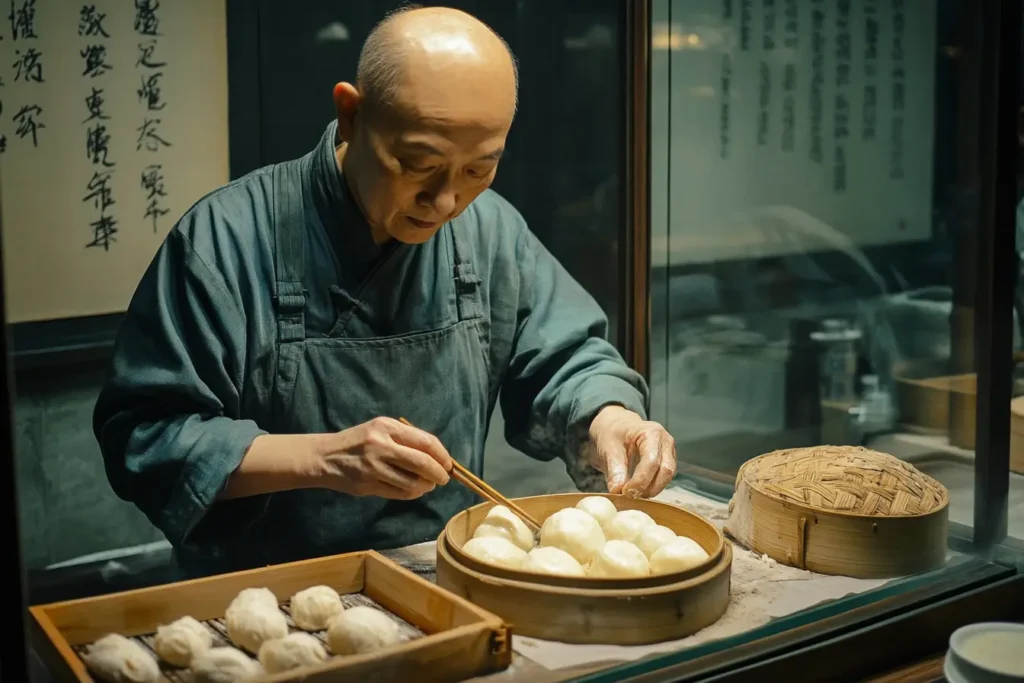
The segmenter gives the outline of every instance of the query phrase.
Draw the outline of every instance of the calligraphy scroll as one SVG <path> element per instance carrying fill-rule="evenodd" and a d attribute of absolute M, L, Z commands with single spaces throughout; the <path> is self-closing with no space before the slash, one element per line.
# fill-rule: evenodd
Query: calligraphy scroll
<path fill-rule="evenodd" d="M 0 0 L 0 163 L 3 169 L 2 202 L 9 323 L 102 314 L 124 311 L 140 278 L 172 224 L 200 197 L 228 181 L 226 26 L 224 0 L 98 0 L 87 2 L 41 0 Z"/>
<path fill-rule="evenodd" d="M 863 247 L 928 239 L 931 235 L 936 39 L 936 3 L 905 0 L 670 0 L 670 26 L 654 26 L 654 50 L 667 50 L 669 57 L 653 76 L 653 109 L 669 123 L 655 128 L 652 144 L 657 164 L 651 177 L 668 181 L 652 186 L 656 205 L 661 192 L 668 197 L 669 235 L 653 238 L 653 250 L 669 252 L 673 264 L 772 256 L 853 245 Z"/>

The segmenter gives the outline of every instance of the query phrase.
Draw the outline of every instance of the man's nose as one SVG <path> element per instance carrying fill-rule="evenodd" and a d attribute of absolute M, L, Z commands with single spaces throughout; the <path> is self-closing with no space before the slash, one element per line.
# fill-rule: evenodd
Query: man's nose
<path fill-rule="evenodd" d="M 454 212 L 457 202 L 457 194 L 456 189 L 451 181 L 446 179 L 442 179 L 437 182 L 437 184 L 426 193 L 428 202 L 434 211 L 441 217 L 446 217 Z"/>

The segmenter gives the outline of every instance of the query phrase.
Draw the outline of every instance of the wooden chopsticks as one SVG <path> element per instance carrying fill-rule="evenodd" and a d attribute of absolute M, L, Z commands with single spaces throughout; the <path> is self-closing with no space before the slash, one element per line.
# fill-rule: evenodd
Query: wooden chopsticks
<path fill-rule="evenodd" d="M 482 498 L 498 505 L 502 505 L 506 507 L 519 517 L 534 530 L 539 530 L 541 525 L 531 516 L 516 504 L 474 474 L 453 458 L 451 476 Z M 399 419 L 403 424 L 412 427 L 411 423 L 403 417 Z"/>

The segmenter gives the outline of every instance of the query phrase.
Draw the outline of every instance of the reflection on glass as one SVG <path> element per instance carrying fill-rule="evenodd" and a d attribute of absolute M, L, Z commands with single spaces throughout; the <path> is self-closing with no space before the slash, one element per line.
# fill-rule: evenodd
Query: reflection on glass
<path fill-rule="evenodd" d="M 980 134 L 967 112 L 978 97 L 979 46 L 970 41 L 979 16 L 966 3 L 842 2 L 798 0 L 770 3 L 674 0 L 655 3 L 653 28 L 652 346 L 655 413 L 676 437 L 681 458 L 727 487 L 744 461 L 774 449 L 821 444 L 858 445 L 895 455 L 942 482 L 951 491 L 950 521 L 969 526 L 973 521 L 975 419 L 977 396 L 973 340 L 978 188 L 973 158 Z M 1024 478 L 1014 473 L 1011 484 L 1010 534 L 1024 537 Z M 1014 349 L 1020 346 L 1020 328 L 1014 325 Z"/>
<path fill-rule="evenodd" d="M 1013 359 L 1014 375 L 1013 399 L 1010 408 L 1009 460 L 1011 469 L 1008 502 L 1008 535 L 1013 538 L 1024 539 L 1024 380 L 1024 350 L 1015 342 Z M 1013 298 L 1014 304 L 1015 323 L 1013 331 L 1015 339 L 1021 337 L 1024 329 L 1024 246 L 1024 162 L 1020 162 L 1017 177 L 1018 199 L 1015 221 L 1015 247 L 1018 258 L 1017 280 Z M 1022 83 L 1018 98 L 1017 126 L 1018 156 L 1023 160 L 1024 142 L 1024 83 Z"/>

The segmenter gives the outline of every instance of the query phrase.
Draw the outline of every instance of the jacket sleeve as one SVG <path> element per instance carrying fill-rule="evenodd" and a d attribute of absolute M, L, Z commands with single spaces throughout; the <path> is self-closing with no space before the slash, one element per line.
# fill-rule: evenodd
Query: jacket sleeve
<path fill-rule="evenodd" d="M 580 489 L 589 490 L 603 486 L 603 478 L 579 456 L 592 419 L 605 406 L 618 404 L 645 417 L 649 393 L 645 380 L 627 365 L 607 338 L 608 319 L 594 299 L 575 281 L 523 224 L 516 251 L 520 285 L 515 337 L 509 365 L 501 391 L 501 404 L 509 444 L 536 459 L 545 460 L 560 456 L 565 460 L 569 474 Z"/>
<path fill-rule="evenodd" d="M 115 494 L 139 507 L 176 547 L 201 536 L 238 537 L 265 508 L 265 499 L 253 498 L 213 504 L 255 438 L 264 432 L 251 420 L 239 419 L 246 357 L 246 324 L 240 303 L 231 296 L 221 277 L 198 256 L 185 236 L 178 228 L 172 231 L 142 279 L 131 302 L 116 341 L 111 373 L 103 386 L 94 411 L 93 426 L 103 457 L 108 478 Z"/>

